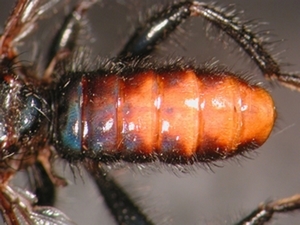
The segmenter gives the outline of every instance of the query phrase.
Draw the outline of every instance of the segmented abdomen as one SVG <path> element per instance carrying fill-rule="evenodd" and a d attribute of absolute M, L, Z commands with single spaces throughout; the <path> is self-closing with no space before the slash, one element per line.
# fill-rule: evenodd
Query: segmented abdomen
<path fill-rule="evenodd" d="M 269 94 L 259 86 L 251 85 L 247 82 L 228 73 L 219 74 L 192 70 L 178 70 L 173 71 L 161 70 L 146 70 L 124 75 L 110 74 L 82 74 L 79 79 L 64 86 L 62 91 L 65 99 L 60 104 L 57 138 L 58 148 L 66 158 L 80 158 L 89 157 L 100 161 L 123 160 L 133 162 L 144 162 L 156 160 L 174 164 L 181 163 L 205 162 L 230 157 L 243 151 L 255 148 L 263 144 L 268 137 L 273 127 L 276 115 L 273 101 Z"/>

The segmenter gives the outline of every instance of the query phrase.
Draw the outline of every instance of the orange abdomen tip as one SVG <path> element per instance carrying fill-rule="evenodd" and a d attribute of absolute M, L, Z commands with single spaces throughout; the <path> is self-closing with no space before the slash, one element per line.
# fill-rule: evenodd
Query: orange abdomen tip
<path fill-rule="evenodd" d="M 255 85 L 251 85 L 239 78 L 225 74 L 219 77 L 211 76 L 211 79 L 206 79 L 205 76 L 198 76 L 200 85 L 202 85 L 201 92 L 203 96 L 202 100 L 200 104 L 202 106 L 199 117 L 203 121 L 200 127 L 198 147 L 196 152 L 198 161 L 207 161 L 206 157 L 219 158 L 227 158 L 247 150 L 253 149 L 262 145 L 268 138 L 273 128 L 276 117 L 276 113 L 273 100 L 267 91 L 260 87 Z"/>

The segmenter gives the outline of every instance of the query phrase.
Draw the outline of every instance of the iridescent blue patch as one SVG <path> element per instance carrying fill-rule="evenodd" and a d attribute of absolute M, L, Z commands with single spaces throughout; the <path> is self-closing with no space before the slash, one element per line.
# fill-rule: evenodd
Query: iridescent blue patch
<path fill-rule="evenodd" d="M 61 139 L 64 146 L 69 149 L 75 151 L 81 151 L 82 136 L 82 132 L 81 111 L 81 103 L 80 105 L 81 99 L 80 101 L 82 94 L 82 86 L 78 84 L 77 92 L 75 92 L 76 96 L 72 96 L 70 99 L 70 102 L 68 102 L 69 107 L 66 113 L 67 118 L 64 120 L 66 120 L 65 125 L 61 130 Z"/>

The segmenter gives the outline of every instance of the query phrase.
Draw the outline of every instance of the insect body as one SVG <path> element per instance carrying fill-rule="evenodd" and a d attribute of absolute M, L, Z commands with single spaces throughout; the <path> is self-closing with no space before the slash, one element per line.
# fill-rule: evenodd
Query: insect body
<path fill-rule="evenodd" d="M 132 67 L 128 65 L 124 71 L 113 73 L 108 71 L 99 71 L 95 73 L 83 74 L 74 81 L 67 81 L 60 90 L 64 98 L 61 98 L 58 116 L 58 148 L 67 159 L 74 157 L 81 158 L 89 157 L 103 162 L 121 160 L 132 162 L 147 162 L 159 160 L 166 163 L 177 164 L 200 162 L 208 162 L 214 160 L 227 158 L 242 152 L 262 145 L 269 135 L 274 125 L 275 113 L 273 101 L 267 92 L 259 86 L 251 85 L 243 80 L 225 72 L 198 70 L 187 68 L 181 69 L 173 65 L 168 67 L 155 69 Z"/>
<path fill-rule="evenodd" d="M 18 42 L 31 33 L 41 16 L 60 2 L 53 0 L 46 3 L 41 1 L 19 0 L 6 24 L 0 39 L 0 79 L 1 83 L 0 140 L 0 209 L 6 223 L 11 224 L 73 224 L 71 220 L 59 210 L 49 206 L 53 204 L 54 186 L 66 186 L 66 181 L 53 173 L 53 160 L 58 156 L 74 164 L 83 164 L 94 178 L 96 184 L 117 223 L 122 224 L 154 224 L 107 173 L 105 165 L 121 161 L 136 163 L 149 163 L 155 161 L 176 165 L 185 164 L 203 163 L 229 158 L 258 147 L 266 141 L 274 125 L 276 114 L 273 100 L 264 89 L 232 74 L 224 69 L 209 67 L 198 68 L 182 60 L 174 62 L 160 63 L 147 56 L 181 24 L 190 17 L 200 16 L 232 38 L 249 56 L 267 78 L 275 80 L 281 84 L 296 89 L 300 88 L 300 77 L 296 74 L 283 73 L 278 64 L 264 47 L 262 40 L 256 36 L 246 24 L 239 22 L 235 16 L 212 5 L 195 1 L 185 1 L 171 5 L 154 14 L 144 25 L 136 30 L 118 56 L 98 65 L 98 69 L 70 69 L 65 63 L 72 61 L 83 16 L 96 1 L 80 1 L 65 19 L 50 47 L 51 51 L 46 57 L 46 67 L 42 76 L 18 60 Z M 300 208 L 300 196 L 296 196 L 264 204 L 236 224 L 263 224 L 272 218 L 273 213 L 291 211 Z M 9 182 L 17 172 L 24 169 L 33 170 L 37 199 L 30 193 L 13 187 Z"/>

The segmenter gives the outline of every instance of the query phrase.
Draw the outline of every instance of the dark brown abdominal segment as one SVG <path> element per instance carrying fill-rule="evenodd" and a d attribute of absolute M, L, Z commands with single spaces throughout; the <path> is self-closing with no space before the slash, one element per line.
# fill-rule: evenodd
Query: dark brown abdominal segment
<path fill-rule="evenodd" d="M 82 137 L 75 140 L 81 140 L 81 151 L 85 156 L 102 161 L 123 160 L 131 162 L 149 162 L 157 160 L 172 164 L 182 164 L 198 162 L 206 162 L 231 157 L 247 150 L 259 147 L 265 142 L 273 128 L 276 115 L 273 100 L 267 92 L 260 87 L 249 84 L 245 81 L 230 74 L 214 74 L 178 69 L 178 70 L 158 72 L 154 70 L 147 70 L 126 75 L 108 74 L 101 75 L 97 74 L 90 74 L 82 76 L 81 81 L 83 101 L 81 107 L 81 118 L 77 121 L 82 121 L 80 133 Z"/>

